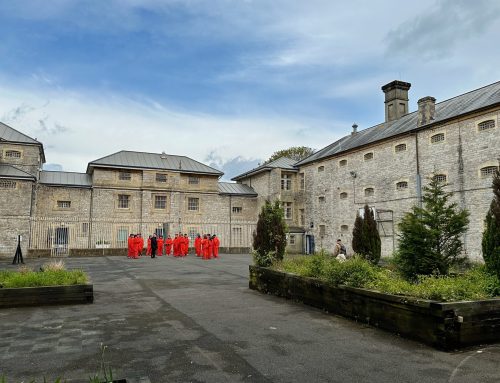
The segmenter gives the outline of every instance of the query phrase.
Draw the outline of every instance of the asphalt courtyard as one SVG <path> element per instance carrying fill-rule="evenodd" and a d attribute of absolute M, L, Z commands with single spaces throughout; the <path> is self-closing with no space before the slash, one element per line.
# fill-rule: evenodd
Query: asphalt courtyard
<path fill-rule="evenodd" d="M 111 366 L 115 378 L 126 378 L 128 382 L 378 382 L 500 382 L 500 345 L 490 345 L 453 353 L 445 353 L 395 335 L 277 297 L 262 294 L 248 289 L 248 269 L 251 259 L 249 255 L 222 255 L 219 260 L 204 261 L 191 255 L 185 258 L 162 257 L 133 260 L 122 257 L 74 258 L 65 260 L 68 268 L 81 268 L 87 271 L 94 285 L 95 300 L 93 304 L 26 308 L 0 309 L 0 378 L 5 375 L 6 383 L 46 379 L 51 383 L 59 376 L 70 382 L 89 382 L 89 376 L 95 374 L 102 359 L 100 345 L 105 345 L 104 361 Z M 38 267 L 43 261 L 27 259 L 28 266 Z M 0 268 L 12 268 L 5 259 Z"/>

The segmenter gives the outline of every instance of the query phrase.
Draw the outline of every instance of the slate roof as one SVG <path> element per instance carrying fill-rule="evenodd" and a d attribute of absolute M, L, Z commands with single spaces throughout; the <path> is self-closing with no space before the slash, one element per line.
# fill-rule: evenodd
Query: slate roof
<path fill-rule="evenodd" d="M 41 152 L 42 162 L 45 162 L 45 157 L 42 143 L 24 134 L 1 122 L 0 123 L 0 141 L 5 141 L 24 144 L 28 144 L 37 145 L 41 147 Z"/>
<path fill-rule="evenodd" d="M 92 167 L 110 167 L 130 169 L 154 169 L 169 170 L 187 173 L 207 174 L 212 175 L 223 176 L 222 172 L 185 156 L 181 156 L 164 154 L 129 151 L 121 151 L 88 163 L 87 173 Z"/>
<path fill-rule="evenodd" d="M 0 164 L 0 178 L 22 179 L 27 179 L 36 180 L 36 177 L 31 174 L 26 172 L 11 165 L 2 164 L 1 166 Z"/>
<path fill-rule="evenodd" d="M 255 192 L 253 188 L 247 185 L 237 183 L 223 182 L 218 183 L 219 194 L 226 195 L 252 196 L 258 197 L 256 196 L 259 195 Z"/>
<path fill-rule="evenodd" d="M 301 166 L 316 161 L 346 152 L 353 149 L 402 134 L 429 128 L 438 123 L 484 108 L 500 104 L 500 81 L 438 103 L 437 102 L 435 108 L 435 121 L 417 128 L 418 111 L 416 111 L 408 114 L 395 121 L 387 123 L 383 123 L 361 131 L 355 134 L 344 137 L 304 159 L 296 163 L 295 166 Z"/>
<path fill-rule="evenodd" d="M 269 171 L 275 168 L 280 168 L 285 169 L 291 171 L 299 171 L 294 165 L 297 161 L 287 157 L 281 157 L 271 162 L 261 165 L 249 171 L 232 178 L 232 180 L 236 181 L 259 173 L 265 171 Z"/>
<path fill-rule="evenodd" d="M 40 174 L 39 183 L 49 185 L 55 186 L 78 187 L 84 187 L 90 188 L 92 185 L 92 179 L 90 175 L 86 173 L 65 172 L 61 171 L 41 171 Z"/>

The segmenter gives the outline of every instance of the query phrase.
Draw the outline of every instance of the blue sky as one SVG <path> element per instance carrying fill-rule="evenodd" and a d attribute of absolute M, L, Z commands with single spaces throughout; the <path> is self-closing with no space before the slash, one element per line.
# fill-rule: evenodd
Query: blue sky
<path fill-rule="evenodd" d="M 227 179 L 256 165 L 276 151 L 291 146 L 304 145 L 319 149 L 350 132 L 353 121 L 363 130 L 384 119 L 382 85 L 396 79 L 411 82 L 410 110 L 416 110 L 416 101 L 423 96 L 434 96 L 439 101 L 500 80 L 498 38 L 500 34 L 500 2 L 493 0 L 452 0 L 408 2 L 381 1 L 209 0 L 96 0 L 92 1 L 62 0 L 28 1 L 19 0 L 0 2 L 0 120 L 44 143 L 49 168 L 83 172 L 88 162 L 122 149 L 187 155 L 225 171 Z"/>

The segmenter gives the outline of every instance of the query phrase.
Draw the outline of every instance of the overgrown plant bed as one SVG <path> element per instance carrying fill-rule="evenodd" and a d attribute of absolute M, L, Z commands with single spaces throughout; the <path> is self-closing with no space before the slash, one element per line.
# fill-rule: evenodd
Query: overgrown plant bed
<path fill-rule="evenodd" d="M 250 266 L 250 276 L 249 287 L 263 293 L 272 294 L 290 299 L 384 329 L 408 338 L 417 340 L 443 350 L 451 350 L 473 345 L 500 341 L 500 298 L 472 301 L 442 302 L 383 293 L 367 289 L 344 286 L 334 286 L 318 279 L 300 276 L 257 266 Z"/>

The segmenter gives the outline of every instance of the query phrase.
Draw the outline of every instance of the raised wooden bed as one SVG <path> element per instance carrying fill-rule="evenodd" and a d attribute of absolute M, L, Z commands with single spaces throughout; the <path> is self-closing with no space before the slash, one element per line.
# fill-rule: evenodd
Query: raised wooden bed
<path fill-rule="evenodd" d="M 54 286 L 38 287 L 14 288 L 0 288 L 0 308 L 27 306 L 54 305 L 71 304 L 82 304 L 93 303 L 93 285 L 89 284 L 83 285 Z"/>
<path fill-rule="evenodd" d="M 334 287 L 316 279 L 302 277 L 256 266 L 250 266 L 249 288 L 265 293 L 276 295 L 297 301 L 374 326 L 387 330 L 405 337 L 417 340 L 443 350 L 451 350 L 473 345 L 500 341 L 500 298 L 480 301 L 440 302 L 382 293 L 370 290 L 343 286 Z"/>

